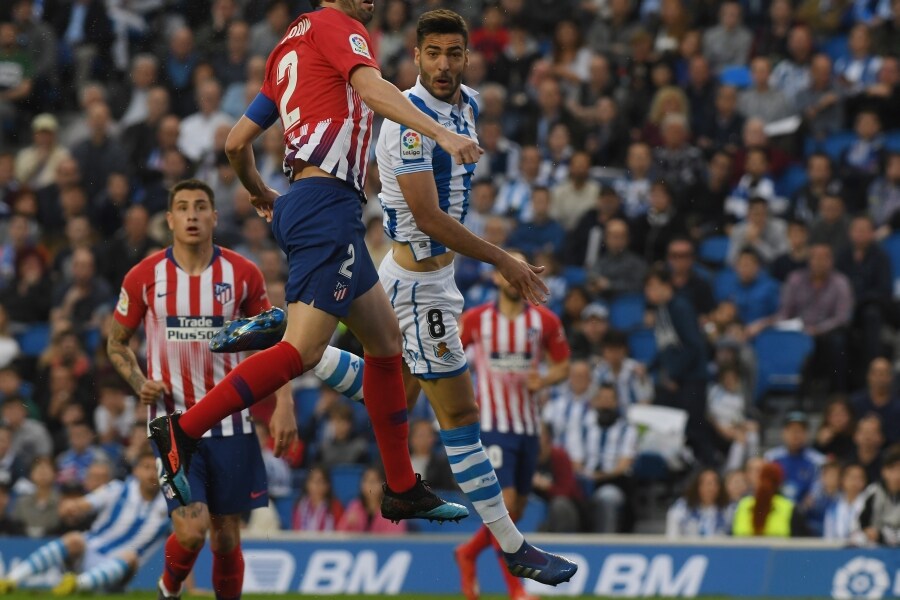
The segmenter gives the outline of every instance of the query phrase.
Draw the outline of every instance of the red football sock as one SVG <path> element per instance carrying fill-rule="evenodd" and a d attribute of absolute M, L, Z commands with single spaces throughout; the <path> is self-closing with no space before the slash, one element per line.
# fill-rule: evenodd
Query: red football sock
<path fill-rule="evenodd" d="M 164 586 L 168 591 L 176 594 L 180 592 L 182 584 L 189 574 L 203 546 L 192 551 L 184 548 L 178 541 L 175 535 L 171 534 L 167 540 L 165 546 L 165 563 L 162 578 Z"/>
<path fill-rule="evenodd" d="M 401 355 L 388 357 L 374 357 L 366 354 L 364 358 L 363 389 L 367 409 L 373 428 L 385 471 L 388 486 L 395 492 L 403 492 L 412 488 L 416 482 L 415 474 L 412 468 L 408 445 L 409 427 L 404 385 L 401 370 Z"/>
<path fill-rule="evenodd" d="M 497 540 L 491 535 L 491 542 L 495 549 L 498 561 L 501 567 L 500 570 L 511 598 L 514 598 L 522 594 L 524 590 L 521 580 L 510 573 L 504 558 L 504 554 Z"/>
<path fill-rule="evenodd" d="M 475 533 L 469 541 L 462 545 L 462 549 L 468 556 L 477 557 L 485 549 L 492 545 L 494 539 L 490 531 L 486 526 L 482 525 Z"/>
<path fill-rule="evenodd" d="M 240 545 L 236 545 L 230 552 L 224 553 L 213 552 L 212 582 L 216 600 L 238 600 L 241 596 L 244 573 L 244 561 Z"/>
<path fill-rule="evenodd" d="M 257 353 L 239 363 L 234 369 L 199 402 L 184 413 L 179 422 L 183 430 L 188 436 L 197 439 L 227 416 L 250 406 L 272 394 L 289 381 L 303 373 L 303 363 L 300 354 L 290 343 L 283 341 L 268 349 Z"/>

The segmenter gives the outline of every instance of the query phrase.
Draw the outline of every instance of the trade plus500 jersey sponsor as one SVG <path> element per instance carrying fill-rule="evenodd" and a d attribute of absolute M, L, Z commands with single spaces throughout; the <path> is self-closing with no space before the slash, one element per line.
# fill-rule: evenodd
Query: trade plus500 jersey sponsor
<path fill-rule="evenodd" d="M 166 341 L 185 342 L 209 341 L 224 325 L 224 317 L 220 316 L 168 316 L 166 320 Z"/>

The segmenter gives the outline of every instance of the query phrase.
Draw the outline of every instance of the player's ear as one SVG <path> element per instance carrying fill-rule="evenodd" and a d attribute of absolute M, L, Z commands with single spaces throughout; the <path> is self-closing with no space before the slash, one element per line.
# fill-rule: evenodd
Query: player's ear
<path fill-rule="evenodd" d="M 166 214 L 166 219 L 168 227 L 170 231 L 174 231 L 174 220 L 173 215 L 171 211 L 167 211 Z"/>
<path fill-rule="evenodd" d="M 414 63 L 416 67 L 420 67 L 420 50 L 417 45 L 414 49 Z"/>
<path fill-rule="evenodd" d="M 213 210 L 213 214 L 214 218 L 213 225 L 214 229 L 217 225 L 218 219 L 218 211 L 214 209 Z"/>

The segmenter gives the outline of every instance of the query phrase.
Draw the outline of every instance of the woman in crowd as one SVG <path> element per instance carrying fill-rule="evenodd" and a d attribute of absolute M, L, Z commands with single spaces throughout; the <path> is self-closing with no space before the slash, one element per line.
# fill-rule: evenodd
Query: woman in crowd
<path fill-rule="evenodd" d="M 753 497 L 748 495 L 738 503 L 732 528 L 732 535 L 736 537 L 794 537 L 801 536 L 806 532 L 800 513 L 796 510 L 793 502 L 779 493 L 785 477 L 782 469 L 777 463 L 765 463 L 760 470 Z"/>
<path fill-rule="evenodd" d="M 377 467 L 368 467 L 363 473 L 360 483 L 360 492 L 359 497 L 350 502 L 338 523 L 336 530 L 346 532 L 384 534 L 400 534 L 406 531 L 406 522 L 393 523 L 381 516 L 381 502 L 384 494 L 382 485 L 384 481 L 384 476 Z"/>
<path fill-rule="evenodd" d="M 292 529 L 303 531 L 334 531 L 339 523 L 344 512 L 340 502 L 334 497 L 329 473 L 325 468 L 316 466 L 310 469 L 304 485 L 304 493 L 295 507 L 293 515 Z"/>
<path fill-rule="evenodd" d="M 695 476 L 685 493 L 668 511 L 666 522 L 666 535 L 670 538 L 703 537 L 723 536 L 728 534 L 727 515 L 728 497 L 718 473 L 713 469 L 704 469 Z"/>

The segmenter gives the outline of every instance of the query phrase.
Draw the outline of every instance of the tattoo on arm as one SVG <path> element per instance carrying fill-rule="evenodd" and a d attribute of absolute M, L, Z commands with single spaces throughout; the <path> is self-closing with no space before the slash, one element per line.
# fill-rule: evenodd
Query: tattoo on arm
<path fill-rule="evenodd" d="M 136 356 L 128 345 L 135 331 L 126 327 L 117 321 L 113 321 L 107 342 L 107 353 L 114 368 L 128 383 L 137 394 L 147 379 L 141 371 Z"/>

